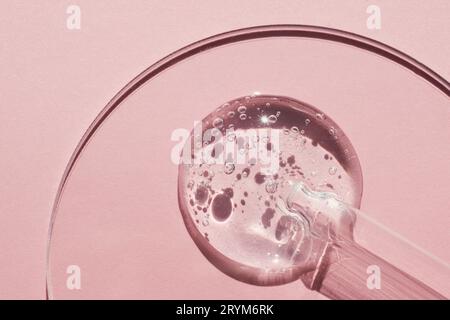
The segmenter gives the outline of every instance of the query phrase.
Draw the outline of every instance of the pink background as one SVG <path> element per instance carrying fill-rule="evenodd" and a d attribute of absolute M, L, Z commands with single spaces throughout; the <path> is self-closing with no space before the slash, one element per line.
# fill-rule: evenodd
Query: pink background
<path fill-rule="evenodd" d="M 71 154 L 85 130 L 114 94 L 140 72 L 160 58 L 182 46 L 216 33 L 247 26 L 280 23 L 312 24 L 337 28 L 368 36 L 394 46 L 416 58 L 447 78 L 450 73 L 447 57 L 449 53 L 447 16 L 450 7 L 447 1 L 410 1 L 406 2 L 376 1 L 382 10 L 382 30 L 372 31 L 366 29 L 366 8 L 372 1 L 349 1 L 337 3 L 326 1 L 244 1 L 227 2 L 209 1 L 166 1 L 162 2 L 134 1 L 132 6 L 127 6 L 126 2 L 114 3 L 110 1 L 78 1 L 82 11 L 82 30 L 70 31 L 65 28 L 65 8 L 71 3 L 51 1 L 38 4 L 27 2 L 4 2 L 0 22 L 0 67 L 1 71 L 0 112 L 0 178 L 2 182 L 0 193 L 0 298 L 45 298 L 45 262 L 48 225 L 52 206 L 60 179 Z M 412 236 L 418 238 L 422 231 L 412 228 Z M 406 223 L 405 217 L 399 217 L 396 224 Z"/>

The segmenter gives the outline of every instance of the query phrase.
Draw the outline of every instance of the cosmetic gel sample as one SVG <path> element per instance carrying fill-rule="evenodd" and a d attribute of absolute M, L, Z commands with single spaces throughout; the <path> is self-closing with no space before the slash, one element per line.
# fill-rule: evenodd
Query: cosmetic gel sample
<path fill-rule="evenodd" d="M 312 189 L 333 192 L 340 196 L 342 200 L 355 206 L 359 206 L 362 190 L 361 168 L 355 152 L 344 132 L 323 112 L 311 106 L 288 97 L 250 95 L 225 103 L 210 114 L 194 130 L 183 151 L 179 177 L 179 194 L 180 208 L 191 235 L 205 247 L 212 262 L 222 261 L 225 265 L 220 268 L 241 280 L 259 284 L 280 284 L 313 267 L 307 263 L 313 249 L 309 234 L 303 230 L 303 221 L 299 221 L 299 216 L 289 213 L 283 200 L 296 181 L 305 181 Z M 242 273 L 247 267 L 256 272 Z"/>

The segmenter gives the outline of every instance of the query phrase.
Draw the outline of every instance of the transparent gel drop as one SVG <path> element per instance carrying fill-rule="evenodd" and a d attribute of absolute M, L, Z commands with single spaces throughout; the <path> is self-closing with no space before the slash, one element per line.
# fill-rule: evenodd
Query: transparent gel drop
<path fill-rule="evenodd" d="M 193 131 L 183 151 L 179 172 L 179 204 L 187 229 L 204 255 L 222 271 L 239 280 L 260 285 L 276 285 L 292 281 L 314 268 L 308 261 L 314 250 L 308 223 L 302 216 L 286 207 L 286 198 L 295 183 L 301 182 L 314 190 L 334 193 L 339 199 L 359 208 L 362 191 L 362 177 L 358 159 L 350 142 L 338 125 L 322 112 L 314 107 L 291 98 L 265 95 L 253 95 L 227 102 L 207 116 Z M 194 143 L 199 137 L 204 141 L 200 144 Z"/>

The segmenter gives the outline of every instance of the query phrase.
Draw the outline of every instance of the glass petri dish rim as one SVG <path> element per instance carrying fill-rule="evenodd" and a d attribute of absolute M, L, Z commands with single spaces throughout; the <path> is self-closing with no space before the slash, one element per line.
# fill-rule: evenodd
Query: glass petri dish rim
<path fill-rule="evenodd" d="M 412 57 L 394 48 L 383 43 L 351 32 L 325 27 L 308 25 L 281 24 L 279 25 L 266 25 L 243 28 L 218 34 L 195 42 L 176 51 L 159 60 L 138 75 L 113 97 L 94 120 L 83 135 L 72 154 L 61 179 L 53 205 L 48 232 L 46 256 L 46 293 L 47 299 L 53 299 L 50 269 L 50 253 L 53 228 L 62 194 L 67 181 L 77 160 L 84 148 L 96 131 L 114 110 L 128 96 L 146 82 L 175 64 L 199 53 L 225 45 L 249 40 L 278 37 L 309 38 L 341 43 L 371 52 L 388 59 L 408 69 L 428 82 L 449 97 L 450 83 L 437 73 Z"/>

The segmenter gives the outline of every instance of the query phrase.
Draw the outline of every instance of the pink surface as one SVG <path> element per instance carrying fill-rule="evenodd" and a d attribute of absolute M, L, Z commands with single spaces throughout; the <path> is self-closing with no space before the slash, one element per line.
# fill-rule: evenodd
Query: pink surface
<path fill-rule="evenodd" d="M 350 1 L 343 4 L 316 1 L 306 4 L 297 2 L 250 1 L 233 3 L 184 1 L 154 4 L 135 2 L 132 7 L 116 3 L 79 1 L 83 19 L 81 31 L 70 31 L 65 28 L 65 8 L 69 3 L 34 4 L 11 1 L 3 11 L 0 23 L 0 37 L 2 48 L 0 52 L 1 83 L 0 172 L 1 185 L 0 218 L 1 231 L 0 236 L 0 298 L 45 298 L 45 262 L 47 233 L 51 209 L 60 179 L 72 152 L 87 127 L 112 96 L 134 76 L 160 58 L 183 45 L 226 30 L 253 25 L 279 23 L 317 24 L 351 31 L 383 41 L 413 56 L 447 78 L 450 73 L 447 57 L 449 51 L 447 13 L 450 8 L 447 1 L 433 1 L 433 5 L 411 0 L 408 5 L 379 0 L 383 15 L 383 28 L 379 31 L 368 31 L 365 25 L 367 1 Z M 433 181 L 444 190 L 449 190 L 444 172 L 449 150 L 438 153 L 430 143 L 424 151 L 443 165 L 429 168 L 425 158 L 415 159 L 414 171 L 406 172 L 380 194 L 371 193 L 370 188 L 382 189 L 379 184 L 384 184 L 383 175 L 390 175 L 389 170 L 402 171 L 402 166 L 393 167 L 388 165 L 392 159 L 381 153 L 376 158 L 362 157 L 363 166 L 378 166 L 387 170 L 365 175 L 365 203 L 376 203 L 375 197 L 383 197 L 389 203 L 408 204 L 414 208 L 410 194 L 403 194 L 397 185 L 406 181 Z M 429 213 L 414 210 L 408 215 L 381 216 L 382 221 L 405 232 L 408 237 L 445 256 L 449 248 L 442 247 L 432 235 L 443 233 L 448 222 L 440 215 L 428 223 L 423 214 L 432 215 L 440 207 L 448 205 L 443 195 L 438 195 L 430 204 L 430 190 L 418 192 L 418 205 L 429 207 Z M 414 141 L 422 141 L 421 146 L 426 146 L 427 137 L 419 131 L 434 126 L 436 122 L 448 123 L 448 113 L 437 119 L 435 114 L 424 113 L 420 126 L 410 122 L 400 123 L 385 123 L 386 128 L 405 125 L 404 129 L 393 132 L 394 137 L 408 141 L 397 154 L 405 161 L 411 161 L 407 150 L 414 150 Z M 217 283 L 250 296 L 254 294 L 253 287 L 238 283 L 208 266 L 215 275 Z M 180 219 L 176 227 L 188 253 L 199 256 L 194 263 L 205 264 L 204 259 L 190 241 Z M 297 289 L 293 283 L 289 292 L 286 287 L 268 290 L 261 288 L 261 297 L 272 297 L 276 294 L 281 298 Z M 366 141 L 358 141 L 358 132 L 348 132 L 360 155 L 371 145 Z M 175 255 L 168 263 L 175 268 L 180 262 Z M 413 108 L 423 108 L 428 102 L 419 100 Z M 206 107 L 195 111 L 198 117 L 205 115 Z M 193 287 L 200 279 L 193 277 L 187 279 Z M 384 135 L 385 143 L 392 141 L 392 136 Z M 223 297 L 235 297 L 231 290 Z M 334 118 L 339 124 L 346 121 L 342 118 Z M 177 211 L 170 218 L 180 218 Z M 416 83 L 406 89 L 414 91 Z M 169 291 L 177 291 L 179 287 L 171 287 Z M 182 123 L 190 122 L 192 115 Z M 434 130 L 425 131 L 429 136 Z M 408 139 L 411 133 L 415 139 Z"/>

